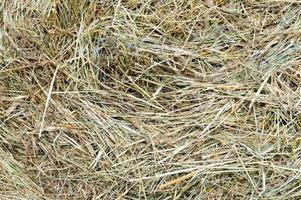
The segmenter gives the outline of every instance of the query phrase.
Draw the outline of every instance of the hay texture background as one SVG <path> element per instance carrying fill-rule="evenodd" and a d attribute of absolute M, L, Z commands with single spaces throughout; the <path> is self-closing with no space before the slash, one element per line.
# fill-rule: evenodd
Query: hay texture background
<path fill-rule="evenodd" d="M 207 0 L 203 1 L 191 0 L 133 0 L 127 1 L 79 0 L 1 0 L 0 8 L 0 199 L 94 199 L 287 199 L 301 199 L 301 193 L 301 64 L 301 2 L 296 0 L 244 0 Z"/>

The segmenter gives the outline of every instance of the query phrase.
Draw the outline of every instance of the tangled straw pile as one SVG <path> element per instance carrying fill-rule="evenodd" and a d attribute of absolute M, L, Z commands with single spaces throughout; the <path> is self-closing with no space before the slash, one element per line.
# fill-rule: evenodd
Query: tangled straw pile
<path fill-rule="evenodd" d="M 100 0 L 1 0 L 0 5 L 0 134 L 0 199 L 149 199 L 301 199 L 301 10 L 301 2 L 291 0 L 247 1 L 183 0 L 106 1 Z"/>

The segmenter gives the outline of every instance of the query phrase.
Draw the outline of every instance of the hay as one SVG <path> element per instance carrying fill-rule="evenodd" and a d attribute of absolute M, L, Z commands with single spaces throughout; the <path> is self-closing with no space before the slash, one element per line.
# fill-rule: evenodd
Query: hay
<path fill-rule="evenodd" d="M 243 1 L 151 0 L 140 1 L 64 0 L 5 0 L 0 2 L 0 182 L 0 199 L 301 199 L 301 158 L 301 2 L 296 0 Z"/>

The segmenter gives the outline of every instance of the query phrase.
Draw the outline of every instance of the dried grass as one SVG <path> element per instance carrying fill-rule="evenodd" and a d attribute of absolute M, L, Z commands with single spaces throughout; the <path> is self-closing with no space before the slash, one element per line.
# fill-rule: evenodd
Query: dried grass
<path fill-rule="evenodd" d="M 203 1 L 191 0 L 146 0 L 112 1 L 96 0 L 2 0 L 0 4 L 0 98 L 0 199 L 301 199 L 301 193 L 301 27 L 301 2 L 297 0 L 242 1 L 210 0 Z"/>

